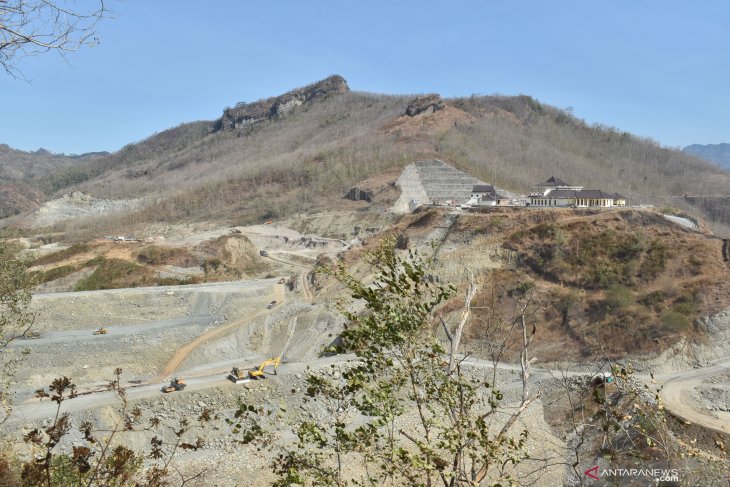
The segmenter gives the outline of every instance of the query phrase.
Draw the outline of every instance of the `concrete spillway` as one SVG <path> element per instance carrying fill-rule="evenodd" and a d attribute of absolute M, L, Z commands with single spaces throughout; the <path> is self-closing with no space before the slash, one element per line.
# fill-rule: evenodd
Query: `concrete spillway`
<path fill-rule="evenodd" d="M 407 213 L 411 211 L 409 203 L 414 200 L 419 204 L 440 204 L 449 201 L 453 201 L 457 204 L 461 204 L 470 199 L 471 192 L 474 185 L 486 183 L 466 173 L 455 168 L 440 160 L 428 160 L 424 161 L 417 161 L 405 167 L 396 184 L 401 190 L 401 195 L 391 210 L 397 213 Z"/>

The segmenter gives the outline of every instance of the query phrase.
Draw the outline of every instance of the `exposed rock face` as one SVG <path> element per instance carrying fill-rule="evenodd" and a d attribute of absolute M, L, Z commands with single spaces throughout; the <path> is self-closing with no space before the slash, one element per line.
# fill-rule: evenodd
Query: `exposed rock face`
<path fill-rule="evenodd" d="M 371 203 L 372 197 L 372 191 L 368 190 L 364 190 L 356 186 L 352 188 L 345 194 L 345 198 L 355 201 L 363 200 Z"/>
<path fill-rule="evenodd" d="M 124 210 L 133 209 L 141 204 L 141 200 L 111 200 L 99 199 L 80 191 L 75 191 L 66 194 L 60 198 L 46 202 L 39 209 L 34 212 L 35 222 L 35 226 L 42 226 L 54 224 L 58 222 L 74 218 L 114 212 Z"/>
<path fill-rule="evenodd" d="M 428 94 L 427 95 L 419 96 L 410 102 L 406 110 L 406 115 L 411 116 L 411 117 L 423 114 L 428 114 L 436 112 L 445 108 L 445 103 L 439 94 Z"/>
<path fill-rule="evenodd" d="M 239 103 L 233 108 L 225 109 L 223 115 L 216 125 L 215 130 L 232 130 L 252 125 L 265 120 L 285 115 L 296 107 L 316 100 L 325 98 L 329 96 L 348 92 L 349 88 L 345 79 L 338 75 L 333 75 L 319 82 L 291 91 L 279 96 L 257 101 L 252 103 Z"/>

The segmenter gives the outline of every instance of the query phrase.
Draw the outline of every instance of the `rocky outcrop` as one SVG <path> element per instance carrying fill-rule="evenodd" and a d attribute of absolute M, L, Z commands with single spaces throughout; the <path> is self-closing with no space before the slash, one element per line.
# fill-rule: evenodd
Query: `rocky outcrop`
<path fill-rule="evenodd" d="M 319 82 L 291 91 L 279 96 L 250 103 L 241 102 L 232 108 L 226 108 L 221 118 L 216 124 L 215 130 L 233 130 L 253 125 L 266 120 L 283 116 L 298 106 L 334 95 L 348 92 L 349 88 L 345 79 L 338 75 L 333 75 Z"/>
<path fill-rule="evenodd" d="M 406 115 L 413 117 L 418 115 L 434 113 L 445 108 L 445 103 L 439 94 L 428 94 L 417 97 L 408 104 L 406 111 Z"/>
<path fill-rule="evenodd" d="M 363 201 L 371 202 L 373 192 L 369 190 L 365 190 L 356 186 L 352 188 L 346 193 L 344 197 L 351 200 L 356 201 L 365 200 Z"/>

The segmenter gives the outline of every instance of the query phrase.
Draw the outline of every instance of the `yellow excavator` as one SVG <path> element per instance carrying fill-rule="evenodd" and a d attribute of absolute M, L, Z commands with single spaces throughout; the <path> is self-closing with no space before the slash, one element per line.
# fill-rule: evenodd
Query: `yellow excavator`
<path fill-rule="evenodd" d="M 264 361 L 256 368 L 249 370 L 248 374 L 250 378 L 255 380 L 267 378 L 264 372 L 265 367 L 269 365 L 273 365 L 273 373 L 277 375 L 276 368 L 280 365 L 281 361 L 281 355 L 275 358 L 271 358 Z"/>
<path fill-rule="evenodd" d="M 103 335 L 108 333 L 107 329 L 105 327 L 101 327 L 92 333 L 94 334 L 92 335 Z"/>
<path fill-rule="evenodd" d="M 267 366 L 273 365 L 273 373 L 276 374 L 276 370 L 281 362 L 281 356 L 265 360 L 256 368 L 246 371 L 237 367 L 233 367 L 232 372 L 228 375 L 228 379 L 237 384 L 251 380 L 265 379 L 266 377 L 264 370 Z"/>

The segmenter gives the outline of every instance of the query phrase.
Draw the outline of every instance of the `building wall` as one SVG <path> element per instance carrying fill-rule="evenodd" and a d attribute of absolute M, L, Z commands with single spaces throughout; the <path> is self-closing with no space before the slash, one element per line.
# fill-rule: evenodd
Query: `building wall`
<path fill-rule="evenodd" d="M 613 199 L 609 198 L 562 198 L 554 199 L 547 197 L 530 197 L 530 206 L 549 207 L 570 207 L 574 206 L 597 207 L 607 207 L 620 206 L 615 204 Z"/>

